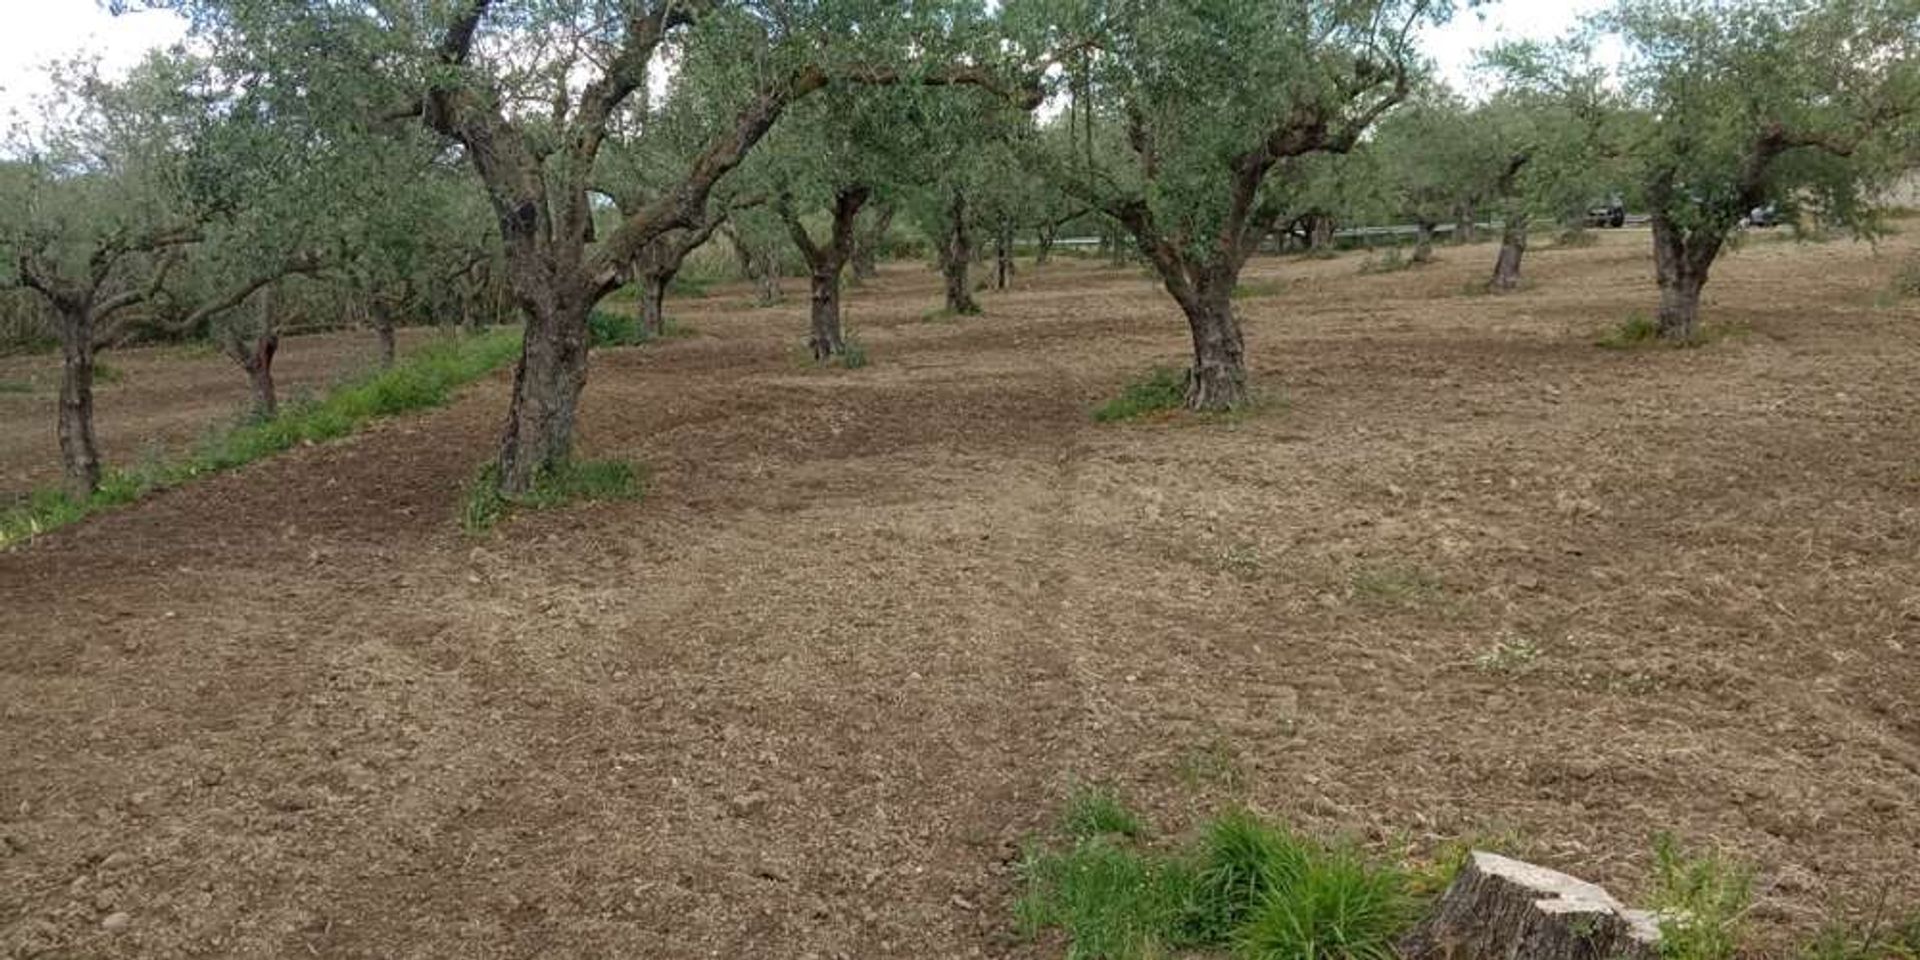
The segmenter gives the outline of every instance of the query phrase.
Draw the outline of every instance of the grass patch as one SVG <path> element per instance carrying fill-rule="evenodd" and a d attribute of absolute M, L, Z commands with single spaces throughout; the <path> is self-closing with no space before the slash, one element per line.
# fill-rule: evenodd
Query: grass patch
<path fill-rule="evenodd" d="M 371 420 L 446 403 L 457 388 L 478 379 L 510 361 L 520 351 L 519 331 L 509 330 L 435 343 L 420 348 L 390 368 L 343 384 L 322 398 L 287 404 L 277 418 L 248 422 L 212 433 L 186 461 L 169 464 L 156 459 L 133 469 L 107 471 L 97 492 L 83 502 L 58 491 L 36 491 L 25 503 L 0 515 L 0 548 L 77 521 L 99 510 L 132 502 L 152 492 L 179 485 L 199 476 L 230 469 L 297 446 L 332 440 L 363 428 Z"/>
<path fill-rule="evenodd" d="M 1903 919 L 1887 920 L 1884 899 L 1864 925 L 1835 922 L 1828 923 L 1799 954 L 1801 960 L 1920 960 L 1920 912 L 1909 913 Z"/>
<path fill-rule="evenodd" d="M 124 371 L 103 361 L 95 360 L 93 375 L 95 385 L 110 385 L 124 382 L 125 378 Z"/>
<path fill-rule="evenodd" d="M 31 381 L 9 380 L 0 380 L 0 394 L 27 394 L 35 391 L 35 386 Z"/>
<path fill-rule="evenodd" d="M 1657 342 L 1659 338 L 1659 326 L 1651 316 L 1636 312 L 1617 325 L 1607 330 L 1595 341 L 1598 346 L 1610 349 L 1629 349 Z"/>
<path fill-rule="evenodd" d="M 1729 960 L 1736 955 L 1744 922 L 1752 901 L 1752 872 L 1718 853 L 1699 855 L 1682 850 L 1672 837 L 1663 835 L 1655 840 L 1656 886 L 1652 905 L 1660 916 L 1662 960 Z"/>
<path fill-rule="evenodd" d="M 1075 840 L 1088 840 L 1104 835 L 1115 835 L 1132 838 L 1143 834 L 1143 824 L 1119 799 L 1115 793 L 1108 789 L 1090 787 L 1075 790 L 1069 798 L 1061 817 L 1061 828 Z"/>
<path fill-rule="evenodd" d="M 1095 420 L 1102 423 L 1133 419 L 1152 413 L 1184 408 L 1186 391 L 1186 376 L 1184 372 L 1171 367 L 1160 366 L 1154 368 L 1145 378 L 1129 383 L 1118 397 L 1100 406 L 1092 413 Z"/>
<path fill-rule="evenodd" d="M 1889 293 L 1896 299 L 1920 299 L 1920 253 L 1907 258 L 1896 272 L 1889 285 Z"/>
<path fill-rule="evenodd" d="M 1063 930 L 1071 940 L 1068 957 L 1119 959 L 1160 957 L 1179 950 L 1234 950 L 1237 956 L 1259 960 L 1322 958 L 1329 960 L 1374 960 L 1391 956 L 1392 944 L 1415 916 L 1401 872 L 1372 864 L 1353 850 L 1311 840 L 1248 812 L 1235 810 L 1208 822 L 1192 842 L 1170 852 L 1146 850 L 1111 833 L 1074 837 L 1066 848 L 1030 847 L 1020 869 L 1028 889 L 1016 906 L 1016 920 L 1030 937 L 1048 928 Z"/>
<path fill-rule="evenodd" d="M 593 348 L 640 345 L 662 339 L 676 339 L 696 335 L 696 329 L 678 323 L 670 317 L 663 319 L 662 332 L 658 334 L 650 333 L 642 327 L 636 314 L 594 308 L 588 315 L 589 345 Z"/>
<path fill-rule="evenodd" d="M 1400 605 L 1413 604 L 1439 596 L 1444 591 L 1444 585 L 1435 577 L 1417 568 L 1395 567 L 1381 567 L 1360 570 L 1353 573 L 1350 582 L 1353 595 L 1358 598 L 1376 603 Z"/>
<path fill-rule="evenodd" d="M 545 509 L 575 502 L 603 502 L 640 499 L 645 494 L 644 474 L 626 461 L 608 460 L 571 462 L 560 467 L 542 471 L 536 478 L 532 489 L 524 495 L 508 496 L 499 490 L 498 464 L 487 464 L 468 484 L 463 495 L 460 517 L 462 527 L 468 534 L 477 535 L 489 531 L 516 508 Z"/>
<path fill-rule="evenodd" d="M 869 365 L 870 359 L 866 347 L 849 332 L 843 338 L 843 350 L 829 361 L 847 370 L 861 369 Z"/>

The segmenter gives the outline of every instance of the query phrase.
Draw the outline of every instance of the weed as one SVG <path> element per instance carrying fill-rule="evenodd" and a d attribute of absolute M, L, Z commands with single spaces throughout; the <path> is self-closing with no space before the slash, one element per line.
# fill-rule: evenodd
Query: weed
<path fill-rule="evenodd" d="M 1112 833 L 1079 839 L 1064 853 L 1029 846 L 1020 868 L 1029 889 L 1016 906 L 1016 919 L 1029 936 L 1048 926 L 1063 929 L 1072 939 L 1068 957 L 1124 959 L 1162 957 L 1175 950 L 1237 948 L 1243 957 L 1327 960 L 1373 960 L 1389 956 L 1390 947 L 1410 920 L 1412 902 L 1399 872 L 1372 866 L 1351 850 L 1328 848 L 1245 811 L 1232 811 L 1208 823 L 1195 844 L 1181 851 L 1162 853 L 1133 849 Z"/>
<path fill-rule="evenodd" d="M 630 462 L 610 461 L 576 461 L 542 471 L 535 479 L 532 489 L 522 495 L 510 496 L 500 492 L 498 466 L 490 463 L 480 470 L 465 488 L 460 512 L 461 526 L 467 533 L 477 535 L 490 530 L 514 508 L 546 509 L 574 502 L 597 502 L 638 499 L 645 494 L 644 476 Z"/>
<path fill-rule="evenodd" d="M 1185 373 L 1170 367 L 1160 366 L 1154 368 L 1145 378 L 1129 383 L 1118 397 L 1097 408 L 1093 415 L 1095 420 L 1103 423 L 1137 418 L 1150 413 L 1180 409 L 1185 405 L 1187 383 Z"/>
<path fill-rule="evenodd" d="M 1390 604 L 1411 604 L 1440 594 L 1445 587 L 1438 579 L 1418 568 L 1390 567 L 1362 569 L 1351 574 L 1352 593 L 1357 597 L 1376 602 Z"/>
<path fill-rule="evenodd" d="M 1139 837 L 1143 831 L 1142 823 L 1118 798 L 1110 789 L 1089 787 L 1076 789 L 1069 797 L 1061 818 L 1062 830 L 1078 841 L 1110 834 L 1128 837 Z"/>
<path fill-rule="evenodd" d="M 1660 835 L 1655 842 L 1657 884 L 1653 904 L 1660 917 L 1663 960 L 1729 960 L 1736 954 L 1741 928 L 1752 899 L 1752 877 L 1750 871 L 1719 854 L 1691 855 L 1681 849 L 1672 836 Z"/>
<path fill-rule="evenodd" d="M 1180 761 L 1177 775 L 1190 788 L 1197 788 L 1209 784 L 1217 784 L 1231 791 L 1237 791 L 1245 787 L 1246 777 L 1242 762 L 1231 742 L 1223 738 L 1215 738 L 1204 747 L 1193 750 Z"/>
<path fill-rule="evenodd" d="M 1242 580 L 1254 580 L 1260 577 L 1263 567 L 1263 558 L 1256 546 L 1249 544 L 1235 544 L 1222 551 L 1218 559 L 1222 569 Z"/>
<path fill-rule="evenodd" d="M 1660 334 L 1658 324 L 1653 318 L 1643 313 L 1635 312 L 1619 324 L 1603 333 L 1595 345 L 1613 349 L 1624 349 L 1656 342 Z"/>
<path fill-rule="evenodd" d="M 1247 960 L 1319 960 L 1324 957 L 1351 960 L 1387 960 L 1395 956 L 1394 943 L 1413 918 L 1413 904 L 1405 892 L 1404 879 L 1395 871 L 1371 866 L 1350 850 L 1336 849 L 1305 860 L 1296 879 L 1268 896 L 1237 936 L 1239 955 Z"/>
<path fill-rule="evenodd" d="M 77 521 L 92 512 L 135 501 L 151 492 L 176 486 L 200 475 L 234 468 L 298 445 L 322 442 L 356 431 L 371 420 L 445 403 L 456 388 L 486 375 L 512 358 L 519 350 L 518 331 L 503 331 L 428 345 L 392 367 L 338 387 L 322 399 L 287 405 L 279 416 L 210 432 L 187 461 L 169 464 L 154 457 L 132 470 L 108 470 L 97 493 L 82 503 L 56 491 L 39 491 L 21 506 L 0 515 L 0 548 Z"/>
<path fill-rule="evenodd" d="M 1903 920 L 1885 922 L 1883 902 L 1874 915 L 1864 926 L 1839 921 L 1829 922 L 1799 954 L 1800 960 L 1920 960 L 1920 912 L 1911 913 Z"/>
<path fill-rule="evenodd" d="M 95 385 L 109 385 L 121 383 L 125 380 L 125 375 L 122 370 L 103 361 L 95 361 L 93 375 Z"/>
<path fill-rule="evenodd" d="M 832 362 L 836 363 L 844 369 L 853 370 L 865 367 L 870 363 L 867 348 L 849 333 L 843 338 L 843 350 L 834 357 Z"/>
<path fill-rule="evenodd" d="M 0 394 L 25 394 L 34 392 L 36 386 L 30 381 L 8 380 L 0 380 Z"/>
<path fill-rule="evenodd" d="M 1179 930 L 1194 898 L 1195 876 L 1187 865 L 1124 849 L 1101 837 L 1079 843 L 1064 855 L 1030 849 L 1020 868 L 1029 890 L 1014 906 L 1018 924 L 1030 936 L 1050 927 L 1062 928 L 1072 940 L 1067 957 L 1112 960 L 1139 960 L 1163 956 L 1169 948 L 1182 945 Z"/>
<path fill-rule="evenodd" d="M 1536 643 L 1528 638 L 1502 638 L 1489 650 L 1476 656 L 1474 662 L 1479 669 L 1492 673 L 1510 673 L 1531 664 L 1539 656 L 1539 649 Z"/>
<path fill-rule="evenodd" d="M 706 280 L 677 273 L 670 279 L 666 290 L 672 296 L 695 298 L 706 298 L 709 294 L 709 284 Z"/>

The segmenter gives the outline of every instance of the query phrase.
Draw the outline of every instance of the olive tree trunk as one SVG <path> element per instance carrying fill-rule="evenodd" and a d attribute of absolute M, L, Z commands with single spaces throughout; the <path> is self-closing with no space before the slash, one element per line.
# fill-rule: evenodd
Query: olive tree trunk
<path fill-rule="evenodd" d="M 664 310 L 664 301 L 667 289 L 676 273 L 678 269 L 667 271 L 654 271 L 643 274 L 639 279 L 639 323 L 642 339 L 652 339 L 664 336 L 666 331 L 666 320 Z"/>
<path fill-rule="evenodd" d="M 1651 222 L 1656 266 L 1656 276 L 1661 296 L 1656 322 L 1657 335 L 1663 340 L 1674 342 L 1690 342 L 1699 336 L 1699 308 L 1702 290 L 1707 281 L 1710 268 L 1724 241 L 1724 233 L 1703 226 L 1687 232 L 1675 226 L 1667 216 L 1657 213 Z"/>
<path fill-rule="evenodd" d="M 845 353 L 841 319 L 841 279 L 845 266 L 854 253 L 857 215 L 872 193 L 865 185 L 851 185 L 836 190 L 830 237 L 826 243 L 816 243 L 787 198 L 781 198 L 776 208 L 809 268 L 811 302 L 808 347 L 817 362 Z"/>
<path fill-rule="evenodd" d="M 1510 217 L 1503 226 L 1501 242 L 1489 287 L 1496 291 L 1510 291 L 1517 288 L 1520 282 L 1522 262 L 1528 243 L 1528 223 L 1522 218 Z"/>
<path fill-rule="evenodd" d="M 66 491 L 75 500 L 86 500 L 97 490 L 101 479 L 101 462 L 94 430 L 93 389 L 95 374 L 95 353 L 92 317 L 82 308 L 72 315 L 62 316 L 61 333 L 63 360 L 57 431 Z"/>
<path fill-rule="evenodd" d="M 1660 933 L 1657 920 L 1651 913 L 1625 908 L 1604 889 L 1559 872 L 1490 853 L 1475 851 L 1424 919 L 1398 945 L 1398 955 L 1409 960 L 1476 960 L 1480 958 L 1526 958 L 1530 960 L 1659 960 Z"/>
<path fill-rule="evenodd" d="M 857 281 L 867 281 L 877 276 L 879 253 L 887 238 L 895 212 L 893 204 L 875 205 L 871 222 L 866 229 L 858 231 L 853 249 L 852 264 L 852 276 Z"/>
<path fill-rule="evenodd" d="M 369 318 L 378 339 L 379 364 L 382 369 L 392 368 L 396 357 L 396 326 L 391 306 L 377 299 L 370 307 Z"/>
<path fill-rule="evenodd" d="M 995 237 L 995 290 L 1005 290 L 1010 287 L 1015 270 L 1014 255 L 1014 224 L 1010 218 L 1004 218 L 1000 221 Z"/>
<path fill-rule="evenodd" d="M 1433 261 L 1433 244 L 1435 224 L 1427 221 L 1416 222 L 1416 236 L 1415 247 L 1412 257 L 1412 262 L 1416 264 L 1425 264 Z"/>
<path fill-rule="evenodd" d="M 1232 307 L 1233 278 L 1224 278 L 1197 286 L 1190 298 L 1181 302 L 1191 333 L 1194 355 L 1187 382 L 1186 407 L 1197 411 L 1225 411 L 1245 406 L 1249 397 L 1243 336 Z"/>
<path fill-rule="evenodd" d="M 1057 226 L 1049 221 L 1039 225 L 1037 234 L 1035 266 L 1043 266 L 1049 262 L 1051 253 L 1057 234 Z"/>
<path fill-rule="evenodd" d="M 952 192 L 948 214 L 947 232 L 940 249 L 940 260 L 944 281 L 946 311 L 958 315 L 970 315 L 980 313 L 980 308 L 972 296 L 969 272 L 974 253 L 971 235 L 966 222 L 967 208 L 964 194 L 957 189 Z"/>
<path fill-rule="evenodd" d="M 277 351 L 278 335 L 270 332 L 260 336 L 241 365 L 248 375 L 253 418 L 265 421 L 278 415 L 277 394 L 273 370 L 273 361 Z"/>
<path fill-rule="evenodd" d="M 500 490 L 512 494 L 529 492 L 543 472 L 562 466 L 570 456 L 579 398 L 586 382 L 588 361 L 588 313 L 592 302 L 584 298 L 557 298 L 524 304 L 526 330 L 521 355 L 515 369 L 513 392 L 498 461 Z"/>

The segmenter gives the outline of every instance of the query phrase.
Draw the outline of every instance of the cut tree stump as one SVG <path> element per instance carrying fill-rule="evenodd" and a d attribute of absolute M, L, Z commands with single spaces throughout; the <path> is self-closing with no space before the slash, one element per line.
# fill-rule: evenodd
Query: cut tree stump
<path fill-rule="evenodd" d="M 1651 912 L 1627 909 L 1601 887 L 1562 873 L 1495 854 L 1475 851 L 1429 914 L 1400 944 L 1401 955 L 1412 960 L 1658 960 L 1660 935 L 1656 919 Z"/>

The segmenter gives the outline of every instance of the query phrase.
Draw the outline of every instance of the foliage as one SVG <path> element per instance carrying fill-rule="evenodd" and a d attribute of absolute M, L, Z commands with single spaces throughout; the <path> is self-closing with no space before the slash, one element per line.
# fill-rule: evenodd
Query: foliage
<path fill-rule="evenodd" d="M 1119 831 L 1070 830 L 1070 844 L 1063 849 L 1030 846 L 1020 868 L 1028 890 L 1016 905 L 1016 918 L 1029 936 L 1047 928 L 1060 928 L 1071 938 L 1068 957 L 1121 959 L 1159 957 L 1179 949 L 1231 949 L 1246 958 L 1369 960 L 1390 956 L 1391 945 L 1413 916 L 1404 878 L 1398 871 L 1369 864 L 1354 850 L 1308 840 L 1246 811 L 1232 811 L 1206 823 L 1198 840 L 1166 854 L 1133 845 Z"/>
<path fill-rule="evenodd" d="M 82 501 L 57 491 L 37 491 L 22 505 L 0 515 L 0 547 L 8 546 L 79 520 L 99 510 L 135 501 L 151 492 L 177 486 L 199 476 L 234 468 L 296 446 L 331 440 L 358 431 L 375 419 L 446 403 L 454 390 L 499 368 L 515 356 L 519 348 L 518 332 L 496 332 L 425 346 L 391 368 L 341 385 L 321 399 L 290 405 L 271 420 L 244 423 L 212 435 L 186 461 L 170 464 L 157 462 L 107 473 L 95 495 Z"/>
<path fill-rule="evenodd" d="M 576 461 L 541 471 L 528 493 L 510 496 L 500 492 L 496 464 L 489 464 L 482 468 L 464 490 L 460 518 L 462 527 L 468 534 L 477 535 L 491 530 L 514 508 L 547 509 L 575 502 L 603 502 L 640 499 L 645 493 L 645 476 L 633 465 L 625 461 L 605 460 L 601 461 Z"/>
<path fill-rule="evenodd" d="M 1656 342 L 1659 332 L 1658 325 L 1653 318 L 1643 313 L 1635 312 L 1615 326 L 1604 332 L 1595 344 L 1610 349 L 1625 349 Z"/>
<path fill-rule="evenodd" d="M 1655 846 L 1656 886 L 1652 905 L 1661 918 L 1662 960 L 1731 960 L 1738 950 L 1740 933 L 1752 900 L 1752 872 L 1715 851 L 1700 855 L 1688 854 L 1670 835 L 1657 836 Z"/>
<path fill-rule="evenodd" d="M 1153 413 L 1180 409 L 1185 404 L 1186 380 L 1183 372 L 1171 367 L 1157 366 L 1145 378 L 1128 383 L 1119 396 L 1097 408 L 1093 415 L 1096 421 L 1105 423 L 1138 418 Z"/>
<path fill-rule="evenodd" d="M 1110 790 L 1096 787 L 1084 787 L 1075 790 L 1068 798 L 1061 820 L 1061 826 L 1067 835 L 1077 840 L 1085 840 L 1108 834 L 1126 837 L 1139 837 L 1144 829 L 1138 818 L 1122 804 L 1117 795 Z"/>

